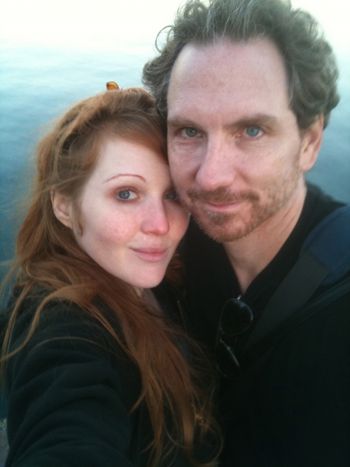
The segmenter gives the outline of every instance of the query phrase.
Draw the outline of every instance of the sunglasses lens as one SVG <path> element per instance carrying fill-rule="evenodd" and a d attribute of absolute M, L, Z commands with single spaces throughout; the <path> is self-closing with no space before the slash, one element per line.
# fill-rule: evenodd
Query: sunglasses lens
<path fill-rule="evenodd" d="M 247 330 L 251 324 L 253 320 L 253 314 L 251 308 L 246 304 L 240 300 L 233 298 L 227 301 L 224 306 L 222 310 L 221 319 L 220 323 L 221 329 L 224 334 L 229 337 L 234 337 L 241 334 Z"/>
<path fill-rule="evenodd" d="M 229 347 L 224 341 L 220 340 L 217 344 L 216 349 L 216 353 L 215 357 L 216 357 L 217 368 L 220 374 L 225 377 L 230 379 L 235 377 L 239 375 L 240 371 L 240 366 L 232 348 Z"/>
<path fill-rule="evenodd" d="M 235 378 L 240 374 L 240 365 L 235 352 L 235 349 L 237 337 L 247 331 L 255 318 L 251 309 L 247 304 L 240 300 L 235 298 L 230 298 L 224 305 L 221 314 L 218 329 L 216 343 L 216 360 L 219 372 L 224 376 L 230 379 Z"/>

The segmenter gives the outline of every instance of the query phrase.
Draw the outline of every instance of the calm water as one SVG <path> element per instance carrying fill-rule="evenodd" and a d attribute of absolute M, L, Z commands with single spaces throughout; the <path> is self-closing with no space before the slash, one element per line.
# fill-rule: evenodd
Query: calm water
<path fill-rule="evenodd" d="M 21 218 L 21 213 L 25 199 L 25 193 L 29 185 L 33 150 L 38 139 L 45 131 L 54 118 L 64 111 L 69 105 L 82 98 L 104 91 L 106 81 L 115 80 L 123 87 L 141 85 L 141 69 L 146 57 L 129 54 L 108 55 L 98 54 L 79 54 L 54 50 L 32 49 L 0 49 L 0 155 L 1 159 L 0 182 L 0 261 L 11 257 L 16 229 Z"/>
<path fill-rule="evenodd" d="M 31 157 L 36 142 L 52 119 L 63 111 L 73 102 L 87 96 L 104 90 L 105 81 L 116 80 L 123 87 L 141 85 L 141 70 L 146 57 L 140 53 L 129 54 L 81 54 L 51 50 L 46 51 L 42 49 L 0 49 L 0 154 L 1 160 L 0 185 L 0 260 L 8 259 L 12 255 L 15 231 L 21 217 L 19 202 L 24 200 L 24 195 L 30 179 Z M 324 142 L 318 163 L 309 177 L 337 198 L 350 202 L 350 123 L 350 87 L 345 82 L 345 76 L 350 76 L 350 57 L 339 58 L 341 72 L 340 89 L 342 100 L 332 116 L 331 122 L 325 133 Z"/>

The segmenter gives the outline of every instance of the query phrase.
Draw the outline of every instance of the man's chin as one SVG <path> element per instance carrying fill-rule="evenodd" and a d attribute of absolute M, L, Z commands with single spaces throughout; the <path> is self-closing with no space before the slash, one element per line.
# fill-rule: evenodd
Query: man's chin
<path fill-rule="evenodd" d="M 201 216 L 197 216 L 194 212 L 193 216 L 200 228 L 204 233 L 215 241 L 219 243 L 224 243 L 238 240 L 242 238 L 248 234 L 247 230 L 244 225 L 240 227 L 236 221 L 233 225 L 233 219 L 225 221 L 227 222 L 218 223 L 213 219 L 208 219 L 207 216 L 204 220 Z"/>

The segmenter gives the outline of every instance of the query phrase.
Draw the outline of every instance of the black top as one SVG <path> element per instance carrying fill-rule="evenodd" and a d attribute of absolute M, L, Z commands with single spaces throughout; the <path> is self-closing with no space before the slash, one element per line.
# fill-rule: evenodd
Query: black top
<path fill-rule="evenodd" d="M 320 305 L 318 312 L 284 337 L 267 355 L 259 357 L 242 366 L 240 375 L 231 380 L 222 377 L 220 394 L 221 416 L 226 438 L 222 461 L 223 467 L 344 467 L 350 464 L 350 296 L 348 293 L 330 306 Z M 205 343 L 213 355 L 218 320 L 223 303 L 229 298 L 240 295 L 238 283 L 222 246 L 209 239 L 193 223 L 184 247 L 185 251 L 190 319 L 188 325 L 192 333 Z M 340 205 L 314 187 L 309 187 L 301 217 L 292 233 L 276 256 L 251 284 L 242 298 L 252 309 L 257 321 L 261 315 L 265 306 L 277 287 L 296 261 L 306 236 L 324 217 Z M 236 353 L 240 359 L 240 349 L 249 335 L 249 331 L 236 342 Z"/>
<path fill-rule="evenodd" d="M 57 301 L 48 304 L 43 311 L 39 326 L 28 344 L 14 357 L 9 361 L 6 376 L 8 400 L 8 433 L 10 448 L 6 467 L 125 467 L 146 466 L 149 460 L 147 447 L 152 438 L 152 431 L 146 406 L 141 404 L 136 410 L 131 410 L 140 393 L 140 378 L 137 368 L 99 323 L 74 304 L 64 301 Z M 35 297 L 26 301 L 16 326 L 13 341 L 13 347 L 23 341 L 40 299 Z M 189 467 L 188 461 L 178 452 L 172 462 L 168 459 L 164 465 L 175 467 Z M 104 310 L 108 319 L 108 310 Z"/>
<path fill-rule="evenodd" d="M 223 246 L 207 237 L 192 220 L 183 247 L 183 252 L 186 274 L 187 303 L 190 311 L 188 326 L 193 334 L 212 349 L 214 348 L 216 334 L 217 322 L 223 305 L 228 298 L 241 296 L 244 301 L 251 306 L 256 320 L 258 319 L 269 299 L 295 262 L 305 239 L 310 232 L 324 217 L 342 204 L 325 195 L 316 187 L 310 184 L 299 221 L 291 234 L 276 256 L 259 274 L 252 282 L 244 294 L 242 295 L 235 275 Z"/>

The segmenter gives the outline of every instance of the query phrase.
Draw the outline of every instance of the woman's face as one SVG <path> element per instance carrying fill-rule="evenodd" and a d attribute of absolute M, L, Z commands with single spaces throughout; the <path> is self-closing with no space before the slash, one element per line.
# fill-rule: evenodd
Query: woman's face
<path fill-rule="evenodd" d="M 188 214 L 178 202 L 169 173 L 168 166 L 161 155 L 146 146 L 118 137 L 111 137 L 104 142 L 95 169 L 85 184 L 78 201 L 79 221 L 81 229 L 74 227 L 74 209 L 69 205 L 70 221 L 69 227 L 73 228 L 75 237 L 81 248 L 103 268 L 113 275 L 136 287 L 148 288 L 156 286 L 162 279 L 171 258 L 188 225 Z"/>

